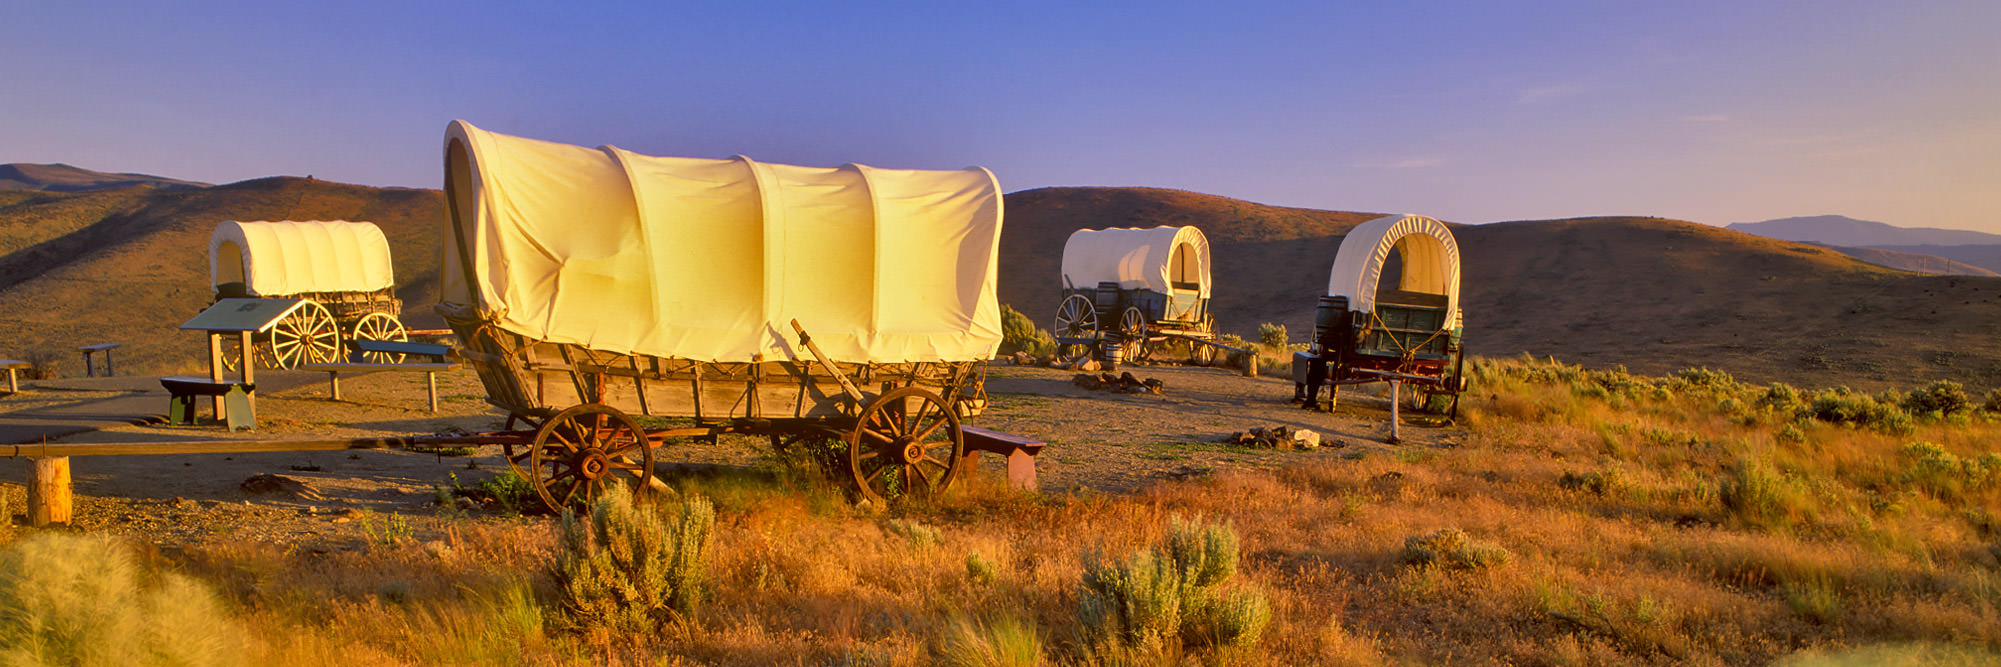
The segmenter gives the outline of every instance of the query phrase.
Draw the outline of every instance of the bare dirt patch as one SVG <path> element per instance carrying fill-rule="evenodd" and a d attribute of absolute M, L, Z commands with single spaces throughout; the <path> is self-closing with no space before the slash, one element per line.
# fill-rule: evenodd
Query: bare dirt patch
<path fill-rule="evenodd" d="M 1404 425 L 1400 446 L 1382 444 L 1389 431 L 1386 400 L 1349 391 L 1335 414 L 1305 411 L 1286 401 L 1293 389 L 1287 379 L 1242 377 L 1232 370 L 1136 365 L 1122 369 L 1165 383 L 1161 395 L 1088 391 L 1072 384 L 1072 372 L 1030 367 L 995 366 L 987 385 L 992 407 L 972 424 L 1049 441 L 1037 464 L 1043 492 L 1086 490 L 1125 493 L 1157 480 L 1185 478 L 1231 469 L 1279 468 L 1317 457 L 1456 446 L 1465 436 L 1457 430 Z M 492 511 L 437 505 L 438 489 L 470 485 L 507 470 L 501 447 L 492 445 L 444 454 L 390 449 L 254 453 L 73 457 L 77 530 L 125 533 L 158 543 L 246 540 L 298 543 L 317 548 L 381 538 L 387 532 L 425 539 L 465 512 L 493 518 Z M 323 440 L 499 430 L 506 418 L 488 403 L 474 373 L 464 369 L 439 375 L 440 411 L 426 410 L 424 380 L 418 374 L 382 373 L 343 379 L 344 402 L 328 400 L 325 379 L 257 396 L 258 430 L 230 432 L 219 426 L 122 425 L 67 438 L 62 442 L 139 442 L 237 440 Z M 659 473 L 667 478 L 701 469 L 757 469 L 769 456 L 762 438 L 724 436 L 713 443 L 680 440 L 659 450 Z M 1244 448 L 1224 441 L 1235 432 L 1280 426 L 1317 431 L 1323 447 L 1310 451 Z M 24 505 L 25 460 L 9 460 L 0 487 L 17 522 Z M 243 483 L 260 475 L 276 475 L 301 482 L 311 493 L 245 491 Z M 981 475 L 998 478 L 1002 463 L 988 456 Z M 50 395 L 35 406 L 80 398 Z"/>

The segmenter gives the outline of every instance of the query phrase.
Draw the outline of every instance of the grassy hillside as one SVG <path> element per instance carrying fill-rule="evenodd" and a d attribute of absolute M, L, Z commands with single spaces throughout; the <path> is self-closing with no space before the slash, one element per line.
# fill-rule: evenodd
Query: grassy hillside
<path fill-rule="evenodd" d="M 2001 345 L 1990 334 L 2001 327 L 2001 279 L 1919 275 L 1865 264 L 1832 250 L 1684 222 L 1651 218 L 1588 218 L 1455 227 L 1465 260 L 1464 298 L 1469 349 L 1484 356 L 1551 355 L 1596 366 L 1625 365 L 1637 371 L 1664 372 L 1690 366 L 1718 366 L 1752 380 L 1879 387 L 1891 382 L 1945 378 L 1982 388 L 2001 386 Z M 123 359 L 166 370 L 199 358 L 197 337 L 174 328 L 209 302 L 206 238 L 222 220 L 341 219 L 374 221 L 390 236 L 398 286 L 411 326 L 433 327 L 442 198 L 437 191 L 375 188 L 293 178 L 272 178 L 191 190 L 137 188 L 89 193 L 0 192 L 0 312 L 7 312 L 0 353 L 13 358 L 35 348 L 62 351 L 90 342 L 124 342 Z M 1310 336 L 1313 306 L 1346 230 L 1378 214 L 1274 207 L 1184 191 L 1143 188 L 1046 188 L 1009 194 L 1001 250 L 1000 297 L 1046 327 L 1058 300 L 1061 250 L 1070 232 L 1080 228 L 1193 224 L 1205 230 L 1215 257 L 1214 311 L 1225 331 L 1253 337 L 1262 321 L 1285 324 L 1297 342 Z"/>
<path fill-rule="evenodd" d="M 206 242 L 215 224 L 227 220 L 364 220 L 378 223 L 390 240 L 400 298 L 406 303 L 406 326 L 439 326 L 428 305 L 435 303 L 442 198 L 437 191 L 374 188 L 292 178 L 269 178 L 201 189 L 165 190 L 138 188 L 83 194 L 0 193 L 0 241 L 8 252 L 0 258 L 0 312 L 8 313 L 0 334 L 0 354 L 14 359 L 33 351 L 53 352 L 72 367 L 74 346 L 102 342 L 121 342 L 122 368 L 168 372 L 191 369 L 202 357 L 200 336 L 178 331 L 177 326 L 211 303 Z"/>
<path fill-rule="evenodd" d="M 0 191 L 13 190 L 33 190 L 53 192 L 82 192 L 121 189 L 136 186 L 153 187 L 166 189 L 203 187 L 207 184 L 142 174 L 99 172 L 63 164 L 0 163 Z"/>
<path fill-rule="evenodd" d="M 1618 217 L 1453 226 L 1465 261 L 1463 290 L 1469 350 L 1486 355 L 1546 354 L 1597 366 L 1627 365 L 1635 370 L 1659 373 L 1696 365 L 1723 367 L 1752 379 L 1877 387 L 1913 379 L 1947 378 L 1987 388 L 2001 382 L 2001 343 L 1988 334 L 2001 326 L 2001 279 L 1920 275 L 1867 264 L 1828 249 L 1670 219 Z M 1376 215 L 1282 208 L 1178 191 L 1135 188 L 1051 188 L 1010 194 L 1002 250 L 1002 298 L 1046 326 L 1055 309 L 1062 241 L 1077 228 L 1195 224 L 1210 238 L 1216 264 L 1213 309 L 1223 330 L 1252 337 L 1261 321 L 1284 324 L 1298 343 L 1310 336 L 1313 309 L 1345 231 Z"/>

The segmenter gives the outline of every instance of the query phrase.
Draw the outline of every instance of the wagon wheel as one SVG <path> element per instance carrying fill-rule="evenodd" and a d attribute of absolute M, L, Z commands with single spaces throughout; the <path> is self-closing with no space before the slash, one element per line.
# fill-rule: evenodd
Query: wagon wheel
<path fill-rule="evenodd" d="M 408 340 L 406 330 L 396 317 L 384 313 L 377 312 L 367 314 L 353 324 L 348 335 L 348 340 L 366 340 L 403 342 Z M 402 363 L 406 355 L 398 353 L 370 352 L 363 352 L 356 355 L 362 361 L 368 363 L 391 364 Z"/>
<path fill-rule="evenodd" d="M 604 404 L 584 404 L 567 409 L 542 424 L 528 453 L 527 476 L 546 505 L 554 510 L 589 504 L 602 494 L 610 483 L 625 481 L 629 477 L 637 489 L 646 490 L 652 476 L 654 457 L 645 431 L 628 415 Z"/>
<path fill-rule="evenodd" d="M 1099 323 L 1095 307 L 1090 299 L 1081 294 L 1071 294 L 1059 306 L 1052 332 L 1055 338 L 1095 338 L 1099 336 Z"/>
<path fill-rule="evenodd" d="M 907 387 L 887 392 L 865 406 L 849 439 L 848 465 L 861 496 L 878 505 L 906 498 L 934 498 L 942 495 L 954 481 L 964 449 L 963 436 L 957 415 L 936 394 L 921 388 Z"/>
<path fill-rule="evenodd" d="M 1216 352 L 1214 347 L 1200 342 L 1191 342 L 1191 360 L 1195 365 L 1202 366 L 1208 366 L 1214 363 Z"/>
<path fill-rule="evenodd" d="M 338 327 L 328 310 L 316 302 L 308 301 L 298 309 L 277 323 L 270 333 L 274 367 L 290 370 L 308 363 L 324 363 L 339 359 L 340 335 Z"/>
<path fill-rule="evenodd" d="M 1138 307 L 1128 307 L 1121 316 L 1120 329 L 1122 358 L 1128 361 L 1137 361 L 1146 351 L 1146 345 L 1149 334 L 1147 321 L 1145 316 Z"/>
<path fill-rule="evenodd" d="M 221 342 L 222 352 L 221 364 L 224 370 L 231 373 L 238 372 L 240 368 L 237 351 L 241 340 L 234 336 L 225 336 Z M 252 347 L 249 355 L 253 363 L 260 367 L 271 367 L 272 363 L 268 342 L 257 340 L 263 335 L 255 335 L 253 339 Z"/>

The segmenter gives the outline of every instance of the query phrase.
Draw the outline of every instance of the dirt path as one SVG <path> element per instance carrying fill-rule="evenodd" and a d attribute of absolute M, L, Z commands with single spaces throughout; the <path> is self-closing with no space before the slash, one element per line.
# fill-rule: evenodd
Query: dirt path
<path fill-rule="evenodd" d="M 1166 383 L 1162 395 L 1091 391 L 1072 384 L 1074 373 L 1043 368 L 995 366 L 987 384 L 992 407 L 972 424 L 1049 441 L 1038 463 L 1042 490 L 1056 492 L 1085 489 L 1123 493 L 1157 480 L 1226 469 L 1283 467 L 1306 458 L 1388 449 L 1387 402 L 1345 391 L 1341 409 L 1333 414 L 1300 410 L 1289 402 L 1291 382 L 1272 378 L 1245 378 L 1229 370 L 1143 365 L 1122 370 Z M 403 516 L 420 530 L 439 513 L 435 489 L 455 483 L 470 484 L 507 469 L 499 446 L 486 446 L 465 457 L 392 450 L 76 457 L 71 460 L 78 503 L 74 525 L 80 529 L 138 533 L 159 542 L 215 539 L 350 540 L 390 513 Z M 469 370 L 439 376 L 440 412 L 426 411 L 423 376 L 385 372 L 343 380 L 347 402 L 327 400 L 325 382 L 309 382 L 258 396 L 259 431 L 230 433 L 217 426 L 114 425 L 61 442 L 189 441 L 223 439 L 336 439 L 500 429 L 505 417 L 486 403 L 477 379 Z M 765 453 L 762 439 L 725 437 L 716 444 L 674 443 L 660 452 L 663 476 L 687 466 L 753 466 Z M 1320 432 L 1325 446 L 1317 451 L 1251 449 L 1221 442 L 1234 432 L 1275 425 Z M 17 521 L 24 504 L 25 460 L 0 459 L 0 489 Z M 247 493 L 240 487 L 245 480 L 265 472 L 304 481 L 313 495 Z M 1400 449 L 1451 446 L 1464 438 L 1458 431 L 1405 425 Z M 53 394 L 19 402 L 44 411 L 84 396 Z M 982 474 L 999 476 L 1000 460 L 987 456 Z"/>

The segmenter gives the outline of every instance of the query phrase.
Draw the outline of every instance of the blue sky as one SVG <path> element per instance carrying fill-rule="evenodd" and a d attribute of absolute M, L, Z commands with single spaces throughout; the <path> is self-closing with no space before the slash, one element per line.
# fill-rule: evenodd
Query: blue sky
<path fill-rule="evenodd" d="M 911 168 L 991 167 L 1008 191 L 1055 185 L 1138 185 L 1179 188 L 1286 206 L 1424 214 L 1459 222 L 1607 215 L 1654 215 L 1715 224 L 1829 212 L 1902 225 L 2001 230 L 2001 1 L 1612 2 L 1608 1 L 859 3 L 799 2 L 113 2 L 0 1 L 0 162 L 53 162 L 222 183 L 283 173 L 373 185 L 439 187 L 443 127 L 458 117 L 494 131 L 585 145 L 613 144 L 639 153 Z"/>

